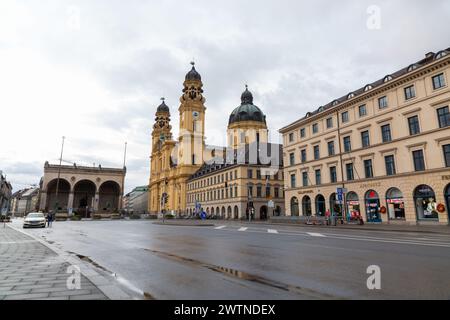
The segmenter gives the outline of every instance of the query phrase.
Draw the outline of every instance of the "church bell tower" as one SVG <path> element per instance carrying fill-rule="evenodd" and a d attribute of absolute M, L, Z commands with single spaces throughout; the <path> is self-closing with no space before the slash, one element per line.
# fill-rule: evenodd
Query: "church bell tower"
<path fill-rule="evenodd" d="M 200 74 L 196 71 L 194 62 L 191 62 L 192 68 L 186 75 L 184 83 L 183 94 L 180 99 L 180 105 L 179 109 L 180 117 L 179 144 L 179 150 L 178 157 L 180 165 L 199 167 L 204 163 L 203 154 L 205 146 L 205 115 L 206 107 L 204 106 L 205 100 L 203 96 L 203 85 Z"/>

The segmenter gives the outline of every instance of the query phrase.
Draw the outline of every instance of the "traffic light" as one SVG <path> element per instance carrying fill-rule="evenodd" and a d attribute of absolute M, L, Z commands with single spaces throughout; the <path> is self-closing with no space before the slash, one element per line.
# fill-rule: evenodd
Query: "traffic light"
<path fill-rule="evenodd" d="M 164 199 L 164 203 L 167 204 L 168 202 L 169 195 L 166 195 Z"/>

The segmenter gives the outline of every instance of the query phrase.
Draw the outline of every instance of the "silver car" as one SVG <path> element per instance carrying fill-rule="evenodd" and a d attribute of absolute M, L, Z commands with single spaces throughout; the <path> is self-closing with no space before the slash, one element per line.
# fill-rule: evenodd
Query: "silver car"
<path fill-rule="evenodd" d="M 29 213 L 24 220 L 23 228 L 34 227 L 38 227 L 45 228 L 46 224 L 46 219 L 43 213 Z"/>

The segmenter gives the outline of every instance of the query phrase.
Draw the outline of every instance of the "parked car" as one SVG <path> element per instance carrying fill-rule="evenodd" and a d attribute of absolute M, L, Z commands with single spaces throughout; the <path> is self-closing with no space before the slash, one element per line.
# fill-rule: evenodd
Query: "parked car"
<path fill-rule="evenodd" d="M 46 218 L 43 213 L 29 213 L 24 220 L 23 227 L 23 228 L 34 227 L 38 227 L 45 228 L 46 224 Z"/>

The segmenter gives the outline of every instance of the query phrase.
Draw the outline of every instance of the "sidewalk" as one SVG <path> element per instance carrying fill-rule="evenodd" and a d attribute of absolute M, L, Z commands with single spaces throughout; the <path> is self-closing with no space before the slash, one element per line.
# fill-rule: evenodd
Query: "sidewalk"
<path fill-rule="evenodd" d="M 94 284 L 81 274 L 81 289 L 69 290 L 67 286 L 67 281 L 71 274 L 67 273 L 68 267 L 71 265 L 50 249 L 31 237 L 26 235 L 7 226 L 5 229 L 2 224 L 0 227 L 0 300 L 106 300 L 107 298 Z"/>

